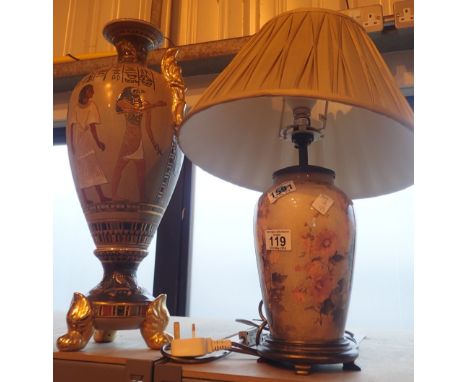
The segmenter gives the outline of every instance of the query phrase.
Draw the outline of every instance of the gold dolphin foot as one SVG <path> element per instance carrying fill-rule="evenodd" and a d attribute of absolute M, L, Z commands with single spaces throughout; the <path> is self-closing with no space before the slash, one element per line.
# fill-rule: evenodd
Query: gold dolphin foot
<path fill-rule="evenodd" d="M 140 331 L 148 347 L 152 349 L 159 350 L 164 344 L 168 343 L 172 340 L 172 336 L 164 331 L 169 322 L 170 315 L 166 305 L 167 294 L 160 294 L 155 300 L 148 305 L 145 318 L 140 327 Z"/>
<path fill-rule="evenodd" d="M 68 332 L 57 339 L 57 346 L 60 351 L 77 351 L 83 349 L 89 341 L 94 331 L 93 322 L 94 318 L 91 303 L 85 296 L 80 293 L 75 292 L 67 316 L 67 322 Z"/>

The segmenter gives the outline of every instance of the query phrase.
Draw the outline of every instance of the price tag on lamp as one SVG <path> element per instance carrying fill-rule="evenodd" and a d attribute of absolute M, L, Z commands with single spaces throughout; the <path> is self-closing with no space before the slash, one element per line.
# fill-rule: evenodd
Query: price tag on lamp
<path fill-rule="evenodd" d="M 265 233 L 266 250 L 285 251 L 291 251 L 291 229 L 277 229 L 275 230 L 266 230 Z"/>
<path fill-rule="evenodd" d="M 268 198 L 271 204 L 272 203 L 273 203 L 278 199 L 282 197 L 291 192 L 295 191 L 296 189 L 295 185 L 293 181 L 290 181 L 282 183 L 278 186 L 272 191 L 268 193 Z"/>

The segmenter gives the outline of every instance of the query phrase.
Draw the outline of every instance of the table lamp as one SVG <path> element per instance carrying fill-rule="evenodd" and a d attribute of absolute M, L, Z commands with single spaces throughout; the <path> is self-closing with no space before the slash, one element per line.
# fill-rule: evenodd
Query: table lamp
<path fill-rule="evenodd" d="M 300 9 L 284 13 L 267 22 L 238 53 L 232 61 L 206 90 L 182 123 L 177 133 L 181 149 L 196 164 L 213 175 L 243 187 L 263 192 L 257 204 L 255 215 L 255 244 L 260 284 L 269 332 L 257 346 L 258 353 L 267 360 L 294 367 L 297 373 L 308 373 L 313 365 L 343 363 L 345 369 L 358 369 L 354 362 L 358 355 L 356 341 L 344 330 L 350 298 L 354 262 L 355 224 L 352 199 L 376 196 L 397 191 L 413 184 L 413 112 L 402 95 L 383 59 L 362 26 L 348 16 L 326 9 Z"/>

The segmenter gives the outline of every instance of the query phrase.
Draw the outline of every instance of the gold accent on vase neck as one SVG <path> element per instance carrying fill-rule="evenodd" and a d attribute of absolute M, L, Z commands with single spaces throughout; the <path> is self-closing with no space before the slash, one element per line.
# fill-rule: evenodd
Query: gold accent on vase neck
<path fill-rule="evenodd" d="M 113 44 L 117 50 L 119 63 L 138 63 L 145 66 L 148 52 L 159 47 L 163 40 L 163 35 L 155 26 L 142 20 L 134 19 L 117 19 L 106 24 L 103 29 L 103 34 L 107 41 Z"/>
<path fill-rule="evenodd" d="M 182 77 L 182 70 L 175 60 L 178 53 L 178 48 L 168 48 L 163 55 L 161 62 L 161 71 L 165 79 L 168 83 L 171 89 L 172 95 L 172 112 L 176 132 L 181 124 L 184 117 L 186 101 L 185 100 L 185 84 Z"/>
<path fill-rule="evenodd" d="M 137 63 L 145 66 L 147 59 L 147 51 L 145 46 L 140 44 L 136 41 L 131 41 L 124 39 L 114 43 L 117 50 L 118 58 L 118 63 Z"/>

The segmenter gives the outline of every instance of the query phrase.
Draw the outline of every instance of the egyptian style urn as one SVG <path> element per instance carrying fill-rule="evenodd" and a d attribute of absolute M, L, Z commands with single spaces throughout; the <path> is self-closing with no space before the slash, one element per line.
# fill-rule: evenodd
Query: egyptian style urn
<path fill-rule="evenodd" d="M 182 120 L 185 104 L 184 95 L 185 89 L 180 69 L 175 60 L 177 49 L 166 49 L 161 62 L 161 73 L 157 73 L 146 66 L 147 53 L 162 43 L 162 34 L 151 24 L 140 20 L 120 19 L 109 22 L 103 29 L 104 37 L 116 47 L 118 55 L 117 63 L 110 67 L 97 70 L 81 79 L 71 94 L 69 103 L 66 134 L 70 163 L 77 193 L 96 247 L 94 253 L 102 263 L 104 274 L 102 281 L 86 295 L 75 293 L 67 318 L 68 332 L 57 340 L 58 349 L 66 351 L 79 350 L 85 346 L 94 332 L 94 339 L 99 342 L 112 342 L 116 330 L 140 328 L 146 343 L 152 348 L 160 348 L 170 337 L 163 331 L 170 317 L 165 304 L 165 294 L 155 298 L 136 283 L 136 272 L 139 264 L 147 254 L 147 249 L 157 229 L 175 187 L 183 157 L 175 141 L 175 129 Z"/>

